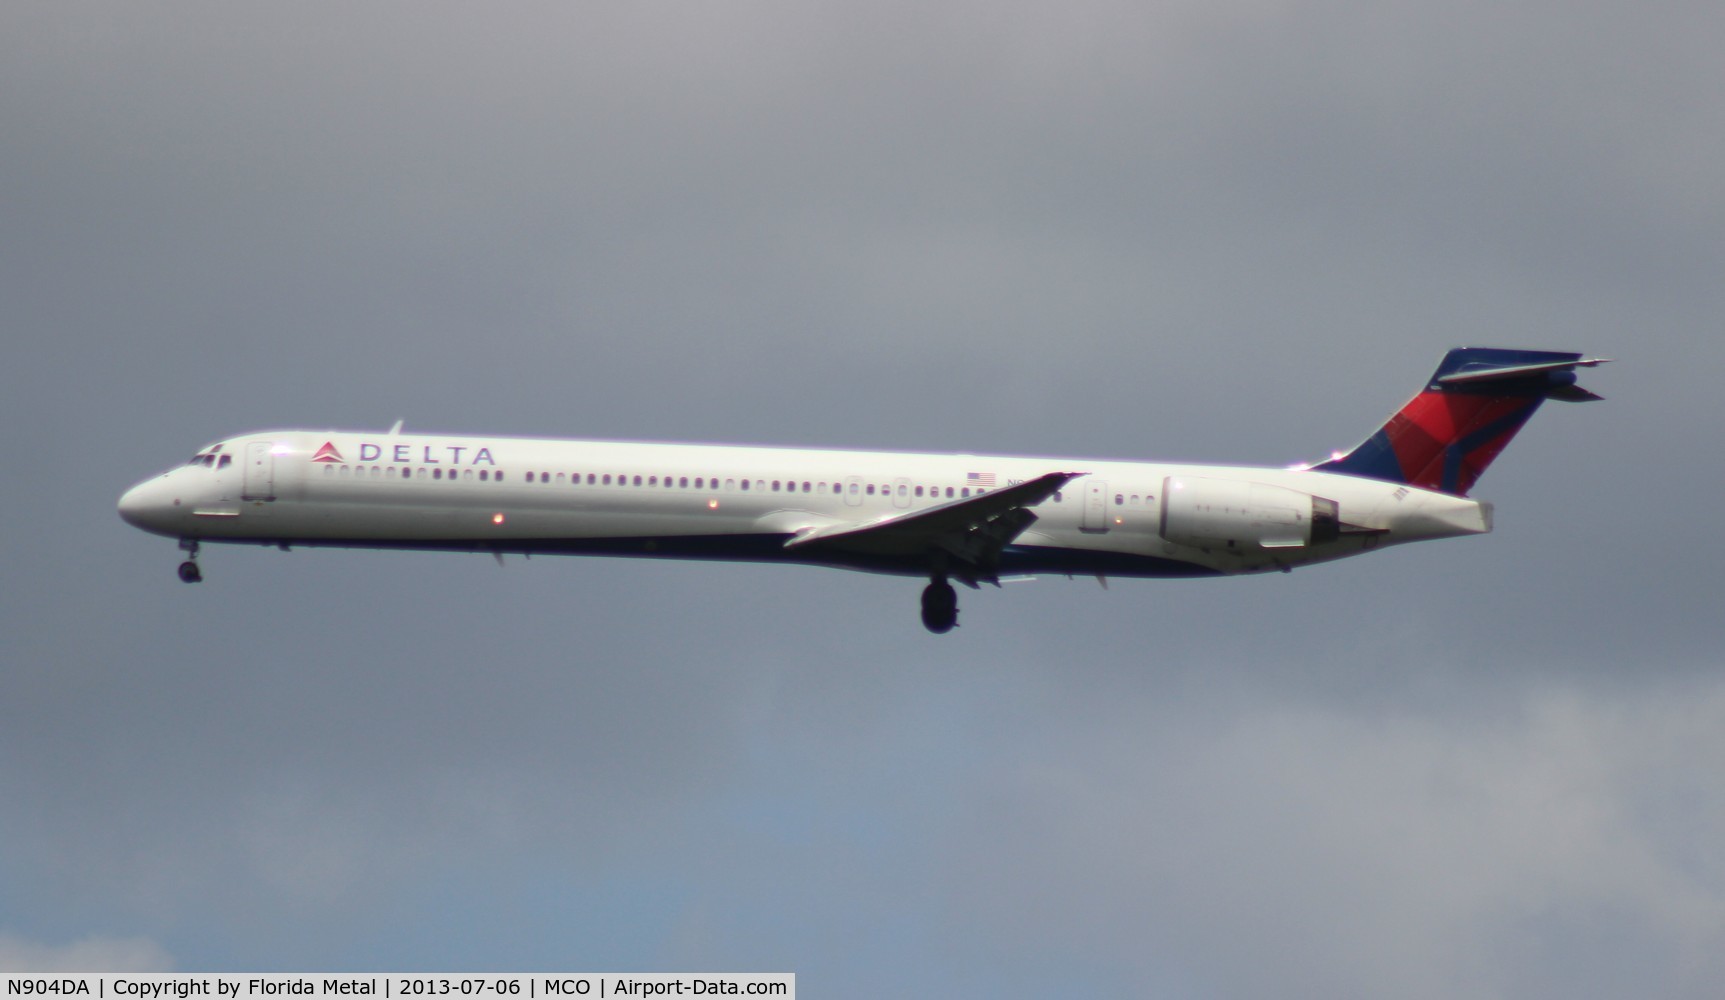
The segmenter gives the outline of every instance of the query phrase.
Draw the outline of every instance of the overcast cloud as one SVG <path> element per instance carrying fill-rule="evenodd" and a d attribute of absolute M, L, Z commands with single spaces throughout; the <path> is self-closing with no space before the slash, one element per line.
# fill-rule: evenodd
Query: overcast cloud
<path fill-rule="evenodd" d="M 10 4 L 0 7 L 0 295 L 6 331 L 0 410 L 12 440 L 0 605 L 0 965 L 8 969 L 790 970 L 808 996 L 937 995 L 1714 996 L 1725 972 L 1725 702 L 1719 393 L 1725 309 L 1725 13 L 1703 4 L 1516 4 L 507 4 Z M 1404 548 L 1267 580 L 1033 582 L 964 596 L 964 628 L 936 638 L 918 624 L 916 582 L 801 568 L 341 552 L 206 548 L 204 585 L 178 584 L 173 546 L 118 521 L 118 493 L 212 440 L 277 425 L 722 441 L 1290 464 L 1357 443 L 1461 343 L 1578 350 L 1623 359 L 1583 378 L 1607 403 L 1545 408 L 1475 491 L 1498 505 L 1493 536 Z"/>

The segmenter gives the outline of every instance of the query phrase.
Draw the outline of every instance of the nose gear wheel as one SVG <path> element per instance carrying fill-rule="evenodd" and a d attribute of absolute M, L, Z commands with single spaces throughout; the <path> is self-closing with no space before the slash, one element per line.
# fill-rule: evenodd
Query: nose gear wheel
<path fill-rule="evenodd" d="M 188 553 L 188 558 L 178 566 L 178 575 L 181 581 L 188 583 L 194 583 L 201 582 L 202 578 L 200 566 L 196 561 L 200 544 L 194 539 L 185 539 L 180 542 L 180 548 Z"/>

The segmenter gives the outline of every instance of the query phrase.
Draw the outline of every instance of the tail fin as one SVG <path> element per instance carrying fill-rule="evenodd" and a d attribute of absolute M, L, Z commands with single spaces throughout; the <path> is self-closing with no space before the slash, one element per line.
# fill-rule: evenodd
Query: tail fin
<path fill-rule="evenodd" d="M 1575 367 L 1598 365 L 1610 359 L 1584 358 L 1578 353 L 1482 348 L 1451 349 L 1425 387 L 1389 419 L 1385 425 L 1353 451 L 1317 465 L 1316 469 L 1392 481 L 1465 496 L 1481 475 L 1546 398 L 1575 402 L 1602 398 L 1576 385 Z"/>

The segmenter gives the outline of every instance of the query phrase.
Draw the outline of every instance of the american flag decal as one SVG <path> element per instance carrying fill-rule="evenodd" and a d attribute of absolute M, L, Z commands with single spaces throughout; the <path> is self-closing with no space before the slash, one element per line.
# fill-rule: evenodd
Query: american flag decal
<path fill-rule="evenodd" d="M 985 488 L 994 488 L 996 484 L 996 475 L 992 473 L 968 472 L 966 478 L 966 482 L 969 486 Z"/>

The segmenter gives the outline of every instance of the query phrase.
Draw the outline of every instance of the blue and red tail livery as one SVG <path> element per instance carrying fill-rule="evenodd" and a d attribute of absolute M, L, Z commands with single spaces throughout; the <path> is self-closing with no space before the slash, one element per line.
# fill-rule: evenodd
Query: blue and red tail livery
<path fill-rule="evenodd" d="M 1578 353 L 1469 347 L 1450 350 L 1424 388 L 1393 415 L 1387 423 L 1352 452 L 1318 465 L 1317 469 L 1401 483 L 1464 496 L 1546 398 L 1579 402 L 1601 398 L 1576 385 L 1575 367 L 1597 365 L 1607 359 L 1584 358 Z"/>

